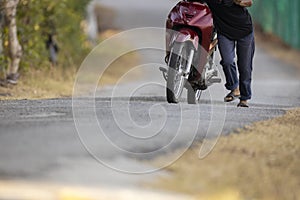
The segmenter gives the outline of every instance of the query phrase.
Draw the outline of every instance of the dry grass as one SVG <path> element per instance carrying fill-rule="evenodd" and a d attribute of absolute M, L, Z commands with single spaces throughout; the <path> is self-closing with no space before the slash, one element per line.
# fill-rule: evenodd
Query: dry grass
<path fill-rule="evenodd" d="M 250 199 L 265 200 L 295 200 L 299 198 L 300 194 L 300 162 L 299 158 L 300 152 L 300 109 L 289 111 L 285 116 L 267 121 L 256 123 L 246 129 L 239 131 L 239 134 L 233 134 L 221 138 L 212 153 L 203 160 L 198 159 L 199 146 L 189 151 L 179 160 L 166 169 L 170 172 L 171 177 L 162 177 L 160 181 L 154 185 L 160 188 L 187 193 L 193 195 L 198 199 L 211 199 L 246 200 Z"/>
<path fill-rule="evenodd" d="M 32 99 L 47 98 L 51 98 L 64 97 L 71 96 L 74 79 L 75 72 L 74 68 L 71 67 L 66 71 L 60 68 L 56 68 L 46 69 L 36 71 L 28 72 L 22 75 L 19 82 L 17 86 L 11 85 L 6 86 L 8 87 L 0 87 L 0 100 L 19 99 Z"/>

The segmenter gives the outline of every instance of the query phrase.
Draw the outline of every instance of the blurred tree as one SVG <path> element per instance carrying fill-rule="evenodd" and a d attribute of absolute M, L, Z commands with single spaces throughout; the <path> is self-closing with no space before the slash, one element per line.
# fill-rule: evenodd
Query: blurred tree
<path fill-rule="evenodd" d="M 2 43 L 4 31 L 4 27 L 8 28 L 7 29 L 7 35 L 8 35 L 6 44 L 8 53 L 8 62 L 9 60 L 8 73 L 7 80 L 12 82 L 10 83 L 16 83 L 18 76 L 18 70 L 22 55 L 22 48 L 19 42 L 17 34 L 16 15 L 17 8 L 19 1 L 20 0 L 2 0 L 1 3 L 1 56 L 1 72 L 5 71 L 3 65 L 3 47 Z M 6 73 L 4 72 L 1 79 L 5 79 Z"/>
<path fill-rule="evenodd" d="M 90 0 L 8 0 L 0 0 L 0 74 L 5 71 L 0 78 L 4 79 L 8 71 L 8 75 L 17 73 L 19 65 L 23 71 L 40 69 L 50 66 L 46 44 L 49 35 L 55 35 L 60 47 L 60 55 L 57 61 L 65 68 L 78 66 L 88 51 L 88 45 L 85 45 L 86 37 L 80 23 L 85 19 L 86 7 Z M 21 63 L 20 62 L 23 50 L 23 55 Z M 9 63 L 8 67 L 6 63 Z"/>
<path fill-rule="evenodd" d="M 20 40 L 24 50 L 24 57 L 22 64 L 23 69 L 36 68 L 42 68 L 49 65 L 48 58 L 48 53 L 46 47 L 46 42 L 49 35 L 54 35 L 60 46 L 60 54 L 58 61 L 62 67 L 67 67 L 80 63 L 83 57 L 87 53 L 87 49 L 85 45 L 85 35 L 81 27 L 81 23 L 85 17 L 85 9 L 90 0 L 42 0 L 44 1 L 36 0 L 20 0 L 20 5 L 18 8 L 18 25 L 20 36 Z"/>
<path fill-rule="evenodd" d="M 19 66 L 21 60 L 22 54 L 22 48 L 19 42 L 17 32 L 16 16 L 18 3 L 19 3 L 19 0 L 4 0 L 6 25 L 8 29 L 8 36 L 9 34 L 8 41 L 9 60 L 8 73 L 7 80 L 12 83 L 15 84 L 17 83 Z"/>
<path fill-rule="evenodd" d="M 0 4 L 0 85 L 6 84 L 5 83 L 6 78 L 5 61 L 3 45 L 3 36 L 4 20 L 4 12 L 3 5 L 4 5 L 1 1 Z"/>

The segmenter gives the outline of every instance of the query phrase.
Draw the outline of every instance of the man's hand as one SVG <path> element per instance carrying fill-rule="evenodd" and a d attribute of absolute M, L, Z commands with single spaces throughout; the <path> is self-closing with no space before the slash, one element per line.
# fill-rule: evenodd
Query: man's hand
<path fill-rule="evenodd" d="M 253 1 L 251 0 L 234 0 L 234 3 L 240 6 L 245 7 L 251 7 L 253 3 Z"/>

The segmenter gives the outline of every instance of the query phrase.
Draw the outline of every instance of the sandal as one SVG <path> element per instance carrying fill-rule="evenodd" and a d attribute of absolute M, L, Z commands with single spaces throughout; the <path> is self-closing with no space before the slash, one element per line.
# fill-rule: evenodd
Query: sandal
<path fill-rule="evenodd" d="M 228 93 L 224 99 L 224 102 L 229 102 L 233 101 L 238 98 L 240 98 L 240 95 L 236 95 L 235 96 L 234 91 L 231 91 L 229 94 Z"/>
<path fill-rule="evenodd" d="M 242 107 L 249 108 L 249 104 L 248 106 L 247 101 L 240 101 L 240 103 L 236 106 L 238 107 Z"/>

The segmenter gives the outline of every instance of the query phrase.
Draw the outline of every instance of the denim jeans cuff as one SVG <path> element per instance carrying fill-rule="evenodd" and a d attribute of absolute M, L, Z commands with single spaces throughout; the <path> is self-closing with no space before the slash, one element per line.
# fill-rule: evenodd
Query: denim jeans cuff
<path fill-rule="evenodd" d="M 239 84 L 238 82 L 237 84 L 230 86 L 229 87 L 226 83 L 225 85 L 226 89 L 231 91 L 237 88 L 238 88 Z"/>
<path fill-rule="evenodd" d="M 241 95 L 240 100 L 245 101 L 250 100 L 252 98 L 250 97 L 246 97 L 242 96 Z"/>

